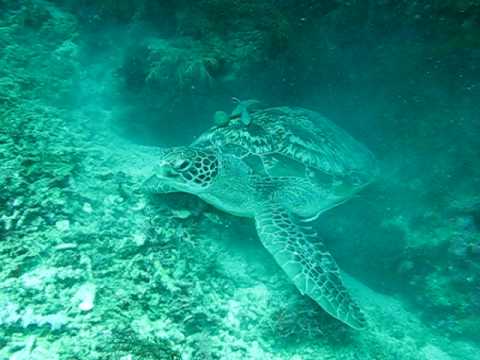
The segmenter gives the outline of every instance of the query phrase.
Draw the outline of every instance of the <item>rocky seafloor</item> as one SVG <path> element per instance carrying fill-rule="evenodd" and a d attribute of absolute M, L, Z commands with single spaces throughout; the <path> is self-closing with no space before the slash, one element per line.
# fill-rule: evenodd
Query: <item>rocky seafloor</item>
<path fill-rule="evenodd" d="M 478 359 L 480 336 L 480 184 L 478 115 L 480 103 L 479 2 L 453 2 L 328 1 L 317 7 L 314 2 L 264 1 L 20 1 L 0 0 L 0 283 L 0 359 L 30 360 L 253 359 L 303 360 L 332 359 Z M 213 110 L 230 107 L 229 96 L 257 97 L 275 104 L 305 106 L 324 112 L 373 149 L 381 161 L 382 177 L 353 200 L 325 214 L 316 224 L 346 275 L 350 289 L 367 314 L 370 328 L 358 332 L 330 317 L 312 301 L 300 295 L 259 242 L 250 221 L 227 215 L 186 194 L 150 195 L 141 186 L 155 157 L 155 149 L 143 146 L 185 144 L 211 124 Z"/>

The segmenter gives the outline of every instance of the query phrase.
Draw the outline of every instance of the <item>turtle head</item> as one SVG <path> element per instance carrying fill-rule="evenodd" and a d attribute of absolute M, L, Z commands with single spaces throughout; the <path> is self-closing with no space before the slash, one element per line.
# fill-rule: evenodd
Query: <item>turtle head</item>
<path fill-rule="evenodd" d="M 159 165 L 155 170 L 155 175 L 165 184 L 179 191 L 197 194 L 206 190 L 215 180 L 218 174 L 219 162 L 218 154 L 214 151 L 190 147 L 176 147 L 167 149 L 161 159 Z"/>

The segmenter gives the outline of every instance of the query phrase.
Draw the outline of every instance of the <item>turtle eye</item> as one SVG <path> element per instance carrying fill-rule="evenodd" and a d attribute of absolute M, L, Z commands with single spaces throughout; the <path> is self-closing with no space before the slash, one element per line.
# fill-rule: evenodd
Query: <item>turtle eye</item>
<path fill-rule="evenodd" d="M 185 160 L 181 159 L 183 160 L 178 160 L 176 161 L 172 164 L 175 169 L 183 171 L 189 167 L 189 161 Z"/>

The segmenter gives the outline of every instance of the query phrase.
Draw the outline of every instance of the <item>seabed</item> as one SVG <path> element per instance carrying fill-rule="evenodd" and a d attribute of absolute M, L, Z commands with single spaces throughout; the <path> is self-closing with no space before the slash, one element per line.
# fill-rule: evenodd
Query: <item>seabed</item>
<path fill-rule="evenodd" d="M 226 1 L 204 0 L 196 2 L 118 1 L 0 1 L 0 360 L 257 360 L 391 360 L 475 360 L 480 358 L 480 234 L 479 119 L 480 103 L 479 2 L 425 2 L 424 6 L 391 1 L 330 1 L 320 6 L 308 1 Z M 186 145 L 212 124 L 215 110 L 232 108 L 230 97 L 255 98 L 278 105 L 308 107 L 324 113 L 371 148 L 381 162 L 382 177 L 350 201 L 326 213 L 314 223 L 343 270 L 348 287 L 368 317 L 369 329 L 357 332 L 325 313 L 320 307 L 297 291 L 258 240 L 251 220 L 230 216 L 187 194 L 151 195 L 141 189 L 156 158 L 154 146 Z"/>

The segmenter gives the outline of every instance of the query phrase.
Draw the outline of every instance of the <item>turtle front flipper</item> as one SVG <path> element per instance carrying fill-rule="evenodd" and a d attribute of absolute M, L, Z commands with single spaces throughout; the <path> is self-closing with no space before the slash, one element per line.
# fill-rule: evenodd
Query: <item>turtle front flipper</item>
<path fill-rule="evenodd" d="M 169 193 L 178 192 L 178 190 L 177 190 L 171 186 L 164 183 L 161 179 L 154 175 L 150 177 L 142 184 L 142 185 L 141 189 L 146 192 L 148 193 L 157 194 L 165 194 Z"/>
<path fill-rule="evenodd" d="M 329 314 L 356 329 L 365 328 L 367 324 L 364 314 L 353 300 L 344 285 L 337 265 L 331 255 L 317 238 L 317 234 L 297 220 L 294 215 L 276 203 L 262 203 L 255 215 L 255 219 L 258 235 L 266 249 L 273 255 L 275 259 L 302 294 L 306 294 L 324 309 Z"/>

